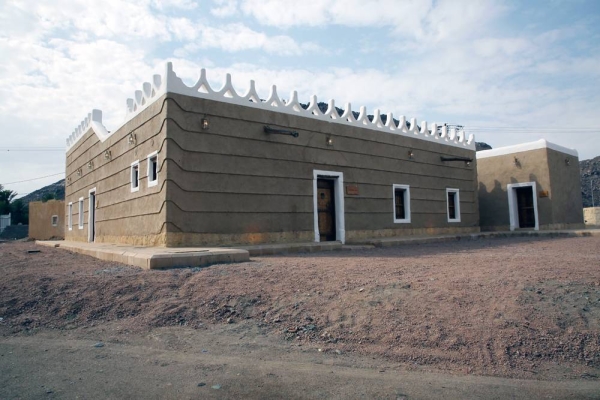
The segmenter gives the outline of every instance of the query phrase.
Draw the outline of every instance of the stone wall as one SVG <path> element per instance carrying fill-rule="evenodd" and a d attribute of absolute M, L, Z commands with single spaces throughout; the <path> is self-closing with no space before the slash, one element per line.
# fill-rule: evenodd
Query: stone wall
<path fill-rule="evenodd" d="M 344 187 L 351 186 L 359 192 L 352 194 L 344 193 L 344 211 L 346 239 L 350 241 L 373 237 L 478 231 L 479 216 L 476 189 L 476 163 L 442 161 L 441 156 L 474 158 L 474 150 L 369 129 L 365 127 L 330 123 L 326 121 L 174 94 L 169 94 L 168 149 L 167 159 L 168 169 L 167 182 L 168 245 L 190 245 L 315 241 L 313 182 L 315 170 L 343 173 Z M 394 223 L 392 184 L 410 185 L 411 223 Z M 448 222 L 446 188 L 460 188 L 461 222 Z M 298 137 L 265 133 L 264 126 L 298 132 Z M 201 127 L 202 118 L 208 121 L 207 130 Z"/>
<path fill-rule="evenodd" d="M 600 207 L 589 207 L 583 209 L 584 220 L 586 226 L 600 226 Z"/>

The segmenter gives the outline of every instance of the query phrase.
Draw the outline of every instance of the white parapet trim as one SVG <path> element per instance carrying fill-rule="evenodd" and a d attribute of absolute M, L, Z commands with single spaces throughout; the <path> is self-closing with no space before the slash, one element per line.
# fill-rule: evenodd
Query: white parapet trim
<path fill-rule="evenodd" d="M 506 155 L 522 152 L 540 149 L 547 148 L 573 156 L 578 158 L 578 153 L 576 149 L 571 149 L 540 139 L 541 140 L 521 144 L 480 151 L 476 153 L 476 158 L 481 159 L 491 157 Z"/>
<path fill-rule="evenodd" d="M 227 73 L 225 83 L 221 89 L 215 90 L 211 87 L 207 79 L 205 69 L 201 69 L 199 78 L 193 86 L 188 86 L 177 76 L 173 69 L 172 63 L 167 62 L 163 75 L 154 75 L 152 83 L 146 82 L 142 85 L 142 90 L 136 91 L 133 99 L 127 99 L 126 118 L 122 125 L 112 131 L 116 131 L 155 101 L 165 93 L 173 93 L 255 108 L 312 118 L 329 122 L 362 127 L 420 139 L 468 149 L 475 150 L 475 142 L 473 133 L 467 138 L 463 130 L 457 131 L 452 129 L 448 134 L 445 125 L 442 129 L 442 135 L 436 134 L 438 125 L 434 123 L 430 124 L 430 130 L 426 121 L 422 121 L 420 129 L 417 125 L 415 117 L 411 119 L 409 129 L 404 116 L 399 116 L 399 122 L 396 126 L 392 113 L 388 113 L 386 123 L 382 122 L 380 109 L 376 109 L 370 121 L 368 117 L 366 107 L 360 107 L 359 115 L 356 119 L 348 102 L 341 117 L 337 112 L 334 100 L 330 100 L 326 112 L 322 113 L 318 106 L 317 96 L 312 95 L 308 106 L 305 110 L 298 100 L 298 93 L 294 90 L 287 101 L 278 96 L 276 85 L 272 86 L 267 100 L 262 101 L 256 90 L 254 80 L 250 80 L 250 86 L 247 92 L 241 95 L 236 92 L 232 84 L 231 75 Z M 67 140 L 67 152 L 91 127 L 103 142 L 110 135 L 101 123 L 101 113 L 98 109 L 93 111 L 100 113 L 99 122 L 89 116 L 73 133 Z M 91 124 L 88 120 L 98 122 Z"/>

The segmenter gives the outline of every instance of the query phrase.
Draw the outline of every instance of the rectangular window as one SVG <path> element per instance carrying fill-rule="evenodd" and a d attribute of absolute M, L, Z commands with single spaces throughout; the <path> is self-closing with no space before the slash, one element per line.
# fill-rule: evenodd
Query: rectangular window
<path fill-rule="evenodd" d="M 51 222 L 52 226 L 58 226 L 58 221 L 59 223 L 58 218 L 59 220 L 58 215 L 53 215 L 51 218 Z"/>
<path fill-rule="evenodd" d="M 460 208 L 460 204 L 459 189 L 454 189 L 446 188 L 447 202 L 447 212 L 448 222 L 461 222 Z"/>
<path fill-rule="evenodd" d="M 410 188 L 408 185 L 404 185 L 394 184 L 393 187 L 394 215 L 394 223 L 411 223 L 410 198 Z"/>
<path fill-rule="evenodd" d="M 139 190 L 139 160 L 138 160 L 131 164 L 131 192 L 135 192 Z"/>
<path fill-rule="evenodd" d="M 73 224 L 72 225 L 73 209 L 73 204 L 71 201 L 68 205 L 68 230 L 72 230 Z"/>
<path fill-rule="evenodd" d="M 148 187 L 156 186 L 158 183 L 158 164 L 157 151 L 148 155 L 147 159 L 147 163 Z"/>
<path fill-rule="evenodd" d="M 78 207 L 79 205 L 78 216 L 78 225 L 79 229 L 83 229 L 84 225 L 84 199 L 82 196 L 80 199 L 79 197 Z"/>

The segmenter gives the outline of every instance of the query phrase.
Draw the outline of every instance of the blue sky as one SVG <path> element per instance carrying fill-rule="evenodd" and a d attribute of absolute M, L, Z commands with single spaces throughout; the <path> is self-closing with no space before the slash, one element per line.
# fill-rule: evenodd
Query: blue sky
<path fill-rule="evenodd" d="M 266 98 L 273 83 L 282 97 L 297 89 L 301 103 L 314 94 L 323 102 L 333 98 L 339 106 L 351 101 L 354 110 L 363 104 L 371 114 L 375 108 L 423 121 L 464 125 L 477 139 L 498 147 L 532 141 L 542 138 L 579 151 L 580 160 L 600 156 L 600 1 L 568 1 L 424 0 L 360 0 L 225 0 L 203 1 L 181 0 L 93 1 L 61 0 L 48 1 L 6 0 L 0 6 L 0 183 L 22 195 L 60 179 L 64 168 L 65 139 L 93 107 L 102 110 L 107 129 L 117 127 L 125 116 L 125 100 L 161 69 L 166 61 L 173 61 L 175 71 L 190 85 L 198 78 L 200 68 L 206 68 L 213 87 L 220 87 L 227 72 L 232 73 L 234 87 L 243 93 L 253 78 L 261 97 Z M 12 183 L 48 175 L 54 176 L 28 182 Z"/>

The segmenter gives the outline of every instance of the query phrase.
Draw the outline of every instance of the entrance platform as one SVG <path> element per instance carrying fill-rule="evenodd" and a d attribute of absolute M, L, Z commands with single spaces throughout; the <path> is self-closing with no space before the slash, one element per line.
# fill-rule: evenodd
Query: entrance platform
<path fill-rule="evenodd" d="M 67 241 L 35 241 L 40 245 L 52 247 L 57 247 L 109 261 L 132 265 L 147 269 L 154 269 L 184 267 L 201 267 L 221 263 L 233 263 L 249 261 L 250 256 L 261 256 L 281 254 L 322 252 L 331 251 L 356 251 L 396 246 L 446 242 L 454 241 L 514 237 L 543 237 L 547 238 L 600 236 L 600 229 L 585 229 L 583 230 L 555 230 L 539 231 L 527 230 L 473 233 L 474 234 L 377 238 L 344 244 L 338 241 L 252 245 L 233 248 L 219 247 L 206 248 L 200 247 L 188 247 L 176 248 L 131 246 L 102 243 L 91 243 Z"/>
<path fill-rule="evenodd" d="M 194 247 L 176 248 L 131 246 L 102 243 L 92 243 L 58 240 L 60 241 L 36 241 L 36 244 L 51 247 L 56 247 L 91 256 L 103 260 L 117 262 L 140 267 L 146 269 L 156 269 L 182 267 L 202 267 L 219 263 L 233 263 L 249 261 L 249 252 L 243 249 L 223 248 L 206 248 Z"/>

